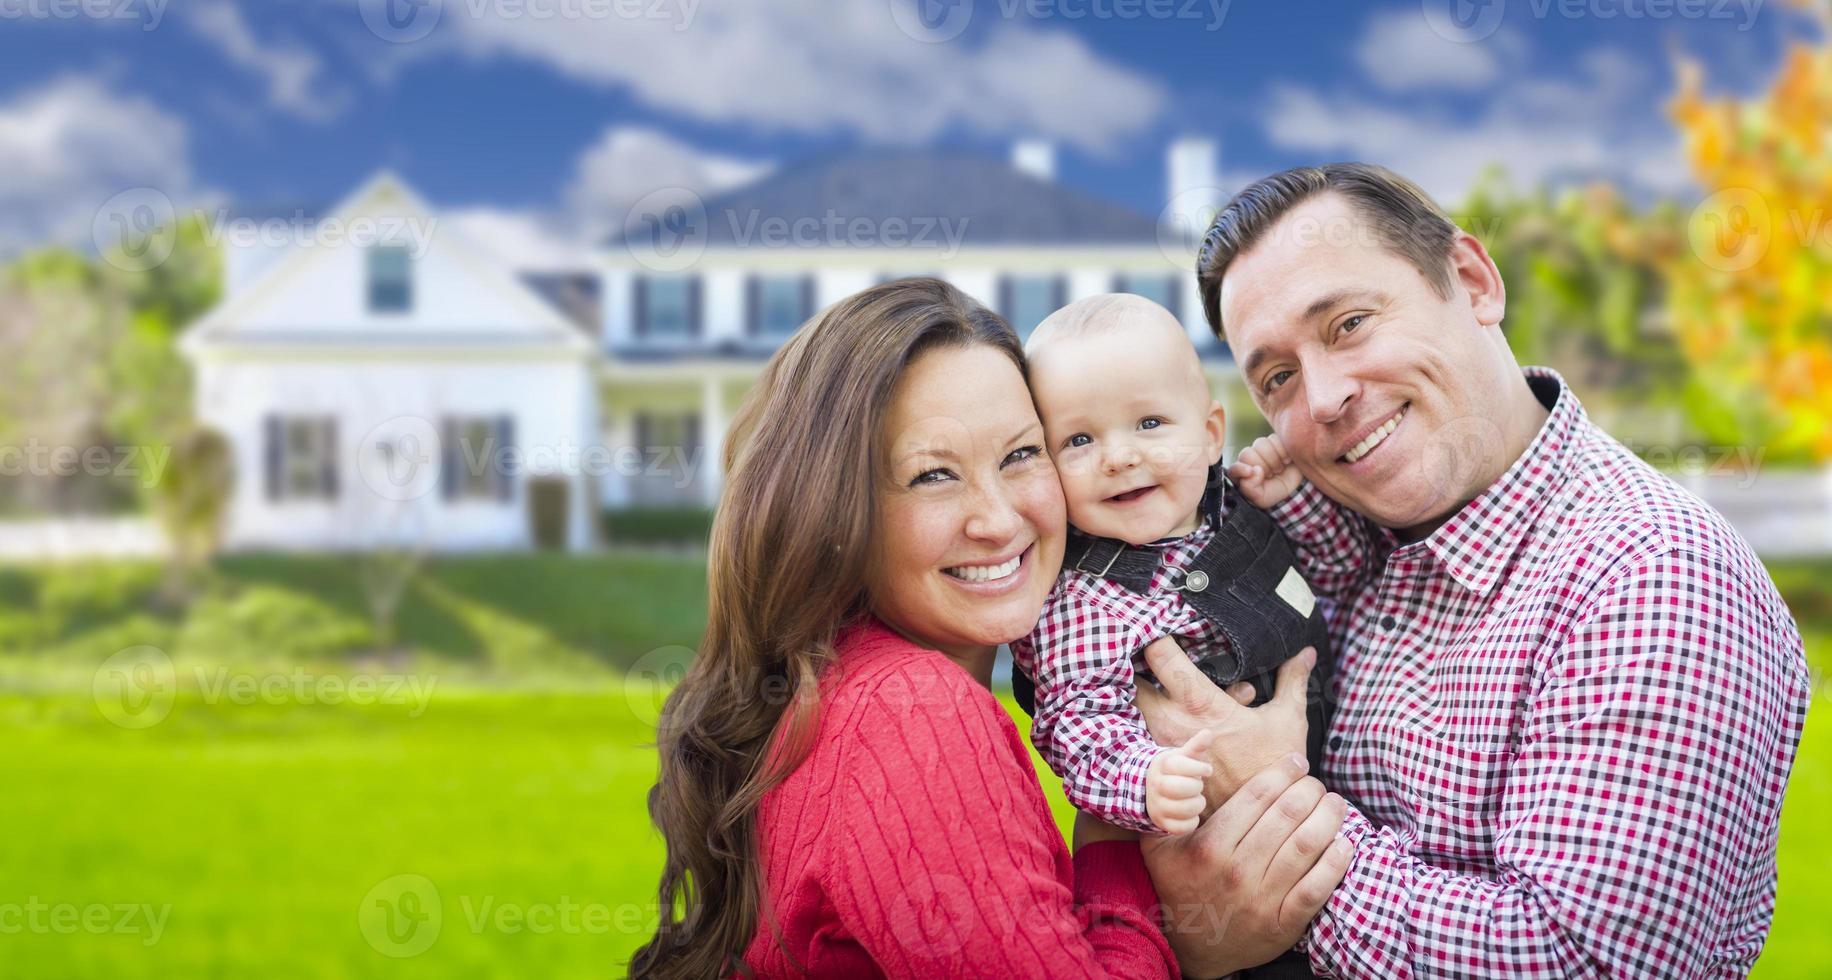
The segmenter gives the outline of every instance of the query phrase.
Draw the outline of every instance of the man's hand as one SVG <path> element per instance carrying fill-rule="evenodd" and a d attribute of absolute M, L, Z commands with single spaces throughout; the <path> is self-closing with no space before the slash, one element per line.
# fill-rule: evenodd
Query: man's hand
<path fill-rule="evenodd" d="M 1247 708 L 1204 676 L 1170 637 L 1155 640 L 1144 652 L 1147 662 L 1163 693 L 1144 682 L 1138 686 L 1135 700 L 1154 738 L 1163 745 L 1182 745 L 1202 729 L 1213 729 L 1215 736 L 1206 755 L 1215 768 L 1204 785 L 1210 811 L 1222 804 L 1246 781 L 1267 766 L 1293 754 L 1302 757 L 1306 747 L 1309 676 L 1316 654 L 1308 647 L 1279 668 L 1274 699 L 1257 708 Z"/>
<path fill-rule="evenodd" d="M 1347 812 L 1343 801 L 1306 775 L 1302 757 L 1291 757 L 1264 769 L 1191 834 L 1143 838 L 1140 846 L 1165 911 L 1165 932 L 1186 976 L 1214 977 L 1267 962 L 1296 944 L 1345 874 L 1354 851 L 1347 841 L 1333 841 Z"/>
<path fill-rule="evenodd" d="M 1146 777 L 1146 804 L 1148 816 L 1159 829 L 1167 833 L 1180 834 L 1195 830 L 1205 809 L 1205 781 L 1213 772 L 1213 765 L 1205 759 L 1213 737 L 1213 731 L 1203 729 L 1180 746 L 1157 754 L 1148 767 Z"/>
<path fill-rule="evenodd" d="M 1235 463 L 1228 468 L 1228 475 L 1239 487 L 1243 496 L 1256 507 L 1267 509 L 1291 496 L 1302 484 L 1304 478 L 1292 462 L 1281 439 L 1276 434 L 1260 438 L 1240 453 Z"/>

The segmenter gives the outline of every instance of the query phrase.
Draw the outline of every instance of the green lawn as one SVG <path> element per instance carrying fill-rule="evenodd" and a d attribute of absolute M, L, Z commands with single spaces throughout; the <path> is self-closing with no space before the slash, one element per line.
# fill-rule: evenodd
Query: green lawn
<path fill-rule="evenodd" d="M 308 704 L 286 694 L 239 703 L 184 685 L 161 723 L 131 731 L 106 721 L 89 689 L 49 688 L 44 677 L 27 676 L 0 697 L 0 977 L 595 976 L 618 974 L 651 923 L 660 845 L 647 821 L 643 798 L 655 772 L 651 730 L 658 693 L 649 683 L 580 679 L 563 692 L 485 686 L 468 675 L 462 682 L 439 677 L 424 703 Z M 633 576 L 621 558 L 566 562 L 494 560 L 441 565 L 435 581 L 458 601 L 452 623 L 476 621 L 476 604 L 519 629 L 537 629 L 610 662 L 648 645 L 684 642 L 661 610 L 695 600 L 680 594 L 692 570 Z M 1823 922 L 1832 906 L 1832 842 L 1821 832 L 1832 804 L 1832 743 L 1823 688 L 1803 744 L 1783 821 L 1780 905 L 1758 977 L 1824 976 L 1832 944 Z M 1832 602 L 1821 591 L 1831 569 L 1823 565 L 1776 568 L 1808 630 L 1815 663 L 1832 661 Z M 267 559 L 236 574 L 332 597 L 349 588 L 332 559 L 291 568 L 284 559 Z M 477 636 L 427 613 L 404 636 Z M 593 628 L 644 638 L 606 643 Z M 1052 788 L 1051 797 L 1066 828 L 1067 809 Z"/>

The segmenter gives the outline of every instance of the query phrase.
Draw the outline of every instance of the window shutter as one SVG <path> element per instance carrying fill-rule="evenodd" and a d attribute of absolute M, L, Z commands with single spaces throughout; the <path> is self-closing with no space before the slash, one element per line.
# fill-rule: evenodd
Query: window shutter
<path fill-rule="evenodd" d="M 515 430 L 513 416 L 503 415 L 496 419 L 496 433 L 498 445 L 495 453 L 491 454 L 492 470 L 496 484 L 496 495 L 498 500 L 506 503 L 512 501 L 514 494 L 514 474 L 510 472 L 506 464 L 512 456 L 510 451 L 514 446 Z"/>
<path fill-rule="evenodd" d="M 1014 290 L 1013 282 L 1009 276 L 1000 276 L 997 288 L 998 294 L 997 298 L 998 312 L 1009 324 L 1013 316 Z"/>
<path fill-rule="evenodd" d="M 1057 276 L 1054 281 L 1053 288 L 1052 313 L 1066 305 L 1068 301 L 1068 282 L 1066 276 Z"/>
<path fill-rule="evenodd" d="M 338 478 L 339 447 L 337 436 L 337 420 L 333 417 L 321 419 L 320 427 L 321 475 L 321 489 L 327 500 L 336 500 L 338 495 Z"/>
<path fill-rule="evenodd" d="M 632 310 L 632 337 L 639 338 L 646 336 L 649 328 L 648 303 L 648 282 L 646 277 L 636 276 L 633 283 Z"/>
<path fill-rule="evenodd" d="M 1111 281 L 1110 292 L 1119 293 L 1128 292 L 1127 288 L 1128 280 L 1126 275 L 1119 273 L 1115 273 Z"/>
<path fill-rule="evenodd" d="M 264 497 L 271 502 L 281 500 L 281 472 L 284 449 L 284 423 L 278 414 L 269 414 L 264 417 L 263 477 Z"/>
<path fill-rule="evenodd" d="M 803 278 L 801 285 L 801 313 L 800 322 L 805 322 L 814 315 L 816 309 L 815 289 L 816 285 L 814 276 L 808 275 Z"/>
<path fill-rule="evenodd" d="M 458 496 L 460 476 L 460 452 L 459 439 L 461 430 L 457 419 L 449 416 L 441 420 L 441 439 L 440 482 L 442 500 L 449 502 L 455 500 Z"/>
<path fill-rule="evenodd" d="M 688 315 L 690 336 L 697 339 L 703 335 L 702 312 L 702 283 L 700 277 L 695 276 L 690 279 L 688 292 L 689 302 L 689 308 Z"/>
<path fill-rule="evenodd" d="M 745 282 L 745 331 L 747 337 L 757 337 L 760 332 L 762 314 L 761 309 L 762 285 L 758 275 L 747 275 Z"/>

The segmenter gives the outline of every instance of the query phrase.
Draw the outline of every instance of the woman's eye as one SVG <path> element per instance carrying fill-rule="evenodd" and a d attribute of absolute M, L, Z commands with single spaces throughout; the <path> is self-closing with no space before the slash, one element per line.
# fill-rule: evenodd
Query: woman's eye
<path fill-rule="evenodd" d="M 1265 390 L 1269 392 L 1282 385 L 1294 372 L 1287 370 L 1283 370 L 1274 373 L 1267 378 L 1265 384 Z"/>
<path fill-rule="evenodd" d="M 1028 445 L 1015 450 L 1006 457 L 1005 461 L 1006 465 L 1031 459 L 1042 454 L 1042 447 L 1034 445 Z"/>
<path fill-rule="evenodd" d="M 1157 417 L 1148 417 L 1140 421 L 1139 425 L 1141 429 L 1154 429 L 1164 424 L 1164 420 Z"/>
<path fill-rule="evenodd" d="M 923 484 L 939 483 L 952 476 L 949 470 L 938 468 L 925 471 L 914 477 L 908 485 L 912 487 Z"/>
<path fill-rule="evenodd" d="M 1078 433 L 1068 438 L 1065 442 L 1065 448 L 1076 448 L 1090 444 L 1092 441 L 1091 437 L 1084 433 Z"/>

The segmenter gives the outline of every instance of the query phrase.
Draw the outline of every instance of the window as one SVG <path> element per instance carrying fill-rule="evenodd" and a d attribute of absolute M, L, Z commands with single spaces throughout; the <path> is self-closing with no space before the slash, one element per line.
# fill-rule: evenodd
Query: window
<path fill-rule="evenodd" d="M 700 280 L 696 277 L 665 276 L 637 278 L 635 285 L 635 335 L 645 339 L 690 339 L 700 334 Z"/>
<path fill-rule="evenodd" d="M 406 312 L 412 308 L 412 284 L 410 254 L 407 247 L 394 245 L 378 245 L 367 249 L 368 304 L 371 312 Z"/>
<path fill-rule="evenodd" d="M 1154 275 L 1122 274 L 1115 277 L 1114 291 L 1134 294 L 1160 304 L 1181 320 L 1179 299 L 1181 294 L 1179 277 L 1171 275 Z"/>
<path fill-rule="evenodd" d="M 676 505 L 696 499 L 695 476 L 702 461 L 700 415 L 695 412 L 673 413 L 643 413 L 635 415 L 636 442 L 641 464 L 637 476 L 632 482 L 632 500 L 639 505 Z"/>
<path fill-rule="evenodd" d="M 443 498 L 448 501 L 478 499 L 507 502 L 513 499 L 514 428 L 512 416 L 448 416 L 441 421 L 441 484 Z"/>
<path fill-rule="evenodd" d="M 813 314 L 814 286 L 813 278 L 806 276 L 756 276 L 748 281 L 747 297 L 749 333 L 753 336 L 784 337 L 792 333 Z"/>
<path fill-rule="evenodd" d="M 1006 276 L 1000 282 L 1000 307 L 1001 313 L 1021 339 L 1026 339 L 1040 322 L 1067 302 L 1066 279 L 1053 276 Z"/>
<path fill-rule="evenodd" d="M 267 500 L 335 500 L 338 488 L 336 419 L 325 416 L 290 416 L 270 415 L 265 419 L 264 488 Z"/>

